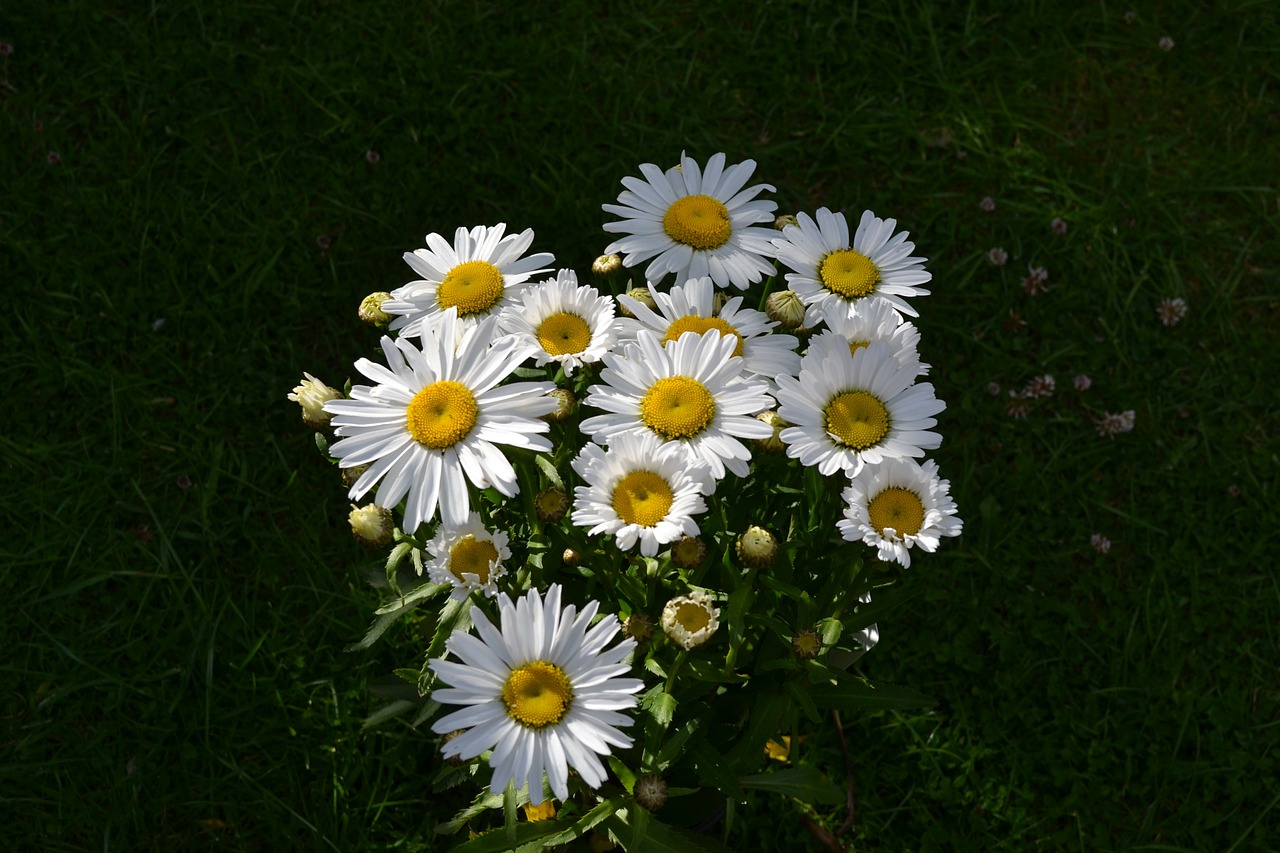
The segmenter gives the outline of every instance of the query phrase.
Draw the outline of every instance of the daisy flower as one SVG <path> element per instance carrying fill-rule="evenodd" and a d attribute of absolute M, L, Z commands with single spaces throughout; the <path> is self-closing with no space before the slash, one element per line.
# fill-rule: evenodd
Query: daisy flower
<path fill-rule="evenodd" d="M 650 283 L 648 291 L 655 303 L 656 311 L 630 296 L 619 296 L 618 300 L 635 318 L 624 317 L 618 320 L 621 340 L 635 340 L 641 330 L 647 330 L 657 334 L 665 345 L 677 339 L 685 332 L 691 331 L 700 334 L 713 330 L 736 339 L 733 355 L 744 358 L 744 373 L 770 378 L 781 373 L 798 374 L 800 358 L 795 352 L 798 342 L 794 336 L 769 332 L 778 325 L 762 312 L 741 306 L 744 298 L 738 296 L 728 299 L 718 313 L 714 306 L 715 294 L 712 280 L 706 277 L 693 279 L 672 288 L 669 294 L 660 292 Z"/>
<path fill-rule="evenodd" d="M 585 402 L 608 413 L 584 419 L 580 429 L 598 443 L 607 444 L 623 433 L 650 433 L 663 440 L 662 453 L 678 450 L 692 462 L 705 462 L 717 480 L 723 478 L 726 468 L 739 476 L 747 476 L 750 451 L 737 438 L 767 438 L 773 430 L 751 415 L 772 406 L 765 382 L 741 379 L 743 359 L 732 355 L 738 340 L 712 331 L 701 335 L 689 331 L 664 348 L 656 335 L 642 331 L 635 343 L 628 346 L 622 355 L 606 354 L 601 378 L 608 384 L 591 386 Z"/>
<path fill-rule="evenodd" d="M 359 499 L 381 480 L 375 502 L 391 508 L 407 495 L 403 528 L 408 534 L 434 516 L 438 505 L 445 524 L 460 526 L 467 522 L 470 510 L 466 479 L 479 488 L 493 487 L 508 497 L 519 492 L 514 468 L 496 446 L 502 444 L 546 452 L 552 448 L 548 440 L 536 434 L 547 432 L 551 426 L 538 418 L 556 408 L 556 401 L 546 395 L 554 386 L 547 382 L 520 382 L 498 386 L 532 352 L 511 336 L 494 339 L 497 318 L 490 318 L 459 335 L 456 310 L 451 309 L 427 327 L 420 350 L 408 338 L 381 340 L 389 368 L 361 358 L 354 367 L 378 385 L 353 387 L 349 398 L 324 404 L 340 439 L 329 448 L 343 469 L 369 465 L 350 489 L 350 498 Z"/>
<path fill-rule="evenodd" d="M 911 322 L 903 322 L 902 318 L 890 303 L 884 300 L 862 300 L 849 306 L 830 306 L 835 309 L 823 313 L 828 329 L 811 338 L 807 358 L 821 358 L 828 347 L 847 347 L 851 353 L 876 341 L 888 342 L 896 360 L 905 367 L 912 366 L 916 375 L 927 375 L 931 366 L 920 362 L 917 348 L 921 335 Z"/>
<path fill-rule="evenodd" d="M 939 478 L 937 465 L 929 459 L 922 466 L 911 459 L 886 459 L 882 464 L 866 466 L 842 493 L 845 502 L 844 519 L 836 523 L 845 540 L 862 542 L 877 549 L 879 560 L 886 562 L 896 561 L 906 568 L 911 564 L 910 548 L 917 546 L 930 554 L 936 550 L 942 536 L 959 536 L 962 529 L 955 502 L 949 495 L 949 482 Z"/>
<path fill-rule="evenodd" d="M 788 445 L 787 454 L 808 466 L 817 466 L 825 476 L 843 468 L 849 476 L 856 476 L 866 463 L 877 464 L 887 458 L 924 456 L 924 450 L 938 448 L 942 436 L 927 430 L 937 424 L 932 416 L 945 409 L 945 404 L 935 398 L 931 383 L 914 384 L 915 367 L 898 364 L 887 342 L 877 341 L 851 354 L 845 348 L 829 348 L 821 359 L 812 359 L 802 367 L 798 379 L 783 375 L 778 378 L 779 416 L 797 426 L 783 430 L 779 437 Z"/>
<path fill-rule="evenodd" d="M 486 316 L 500 312 L 525 285 L 529 277 L 549 271 L 548 265 L 555 259 L 547 252 L 522 257 L 535 238 L 532 229 L 503 237 L 507 225 L 500 223 L 495 226 L 477 226 L 469 230 L 458 227 L 451 247 L 440 234 L 432 233 L 425 238 L 428 246 L 403 255 L 404 259 L 422 279 L 411 282 L 391 292 L 392 298 L 381 305 L 383 311 L 394 316 L 389 328 L 403 336 L 420 334 L 426 318 L 437 316 L 454 307 L 466 326 Z"/>
<path fill-rule="evenodd" d="M 776 202 L 754 199 L 763 190 L 774 191 L 771 185 L 759 184 L 743 189 L 755 168 L 755 161 L 748 160 L 725 169 L 725 154 L 713 154 L 703 171 L 694 159 L 681 155 L 681 164 L 664 172 L 654 164 L 640 165 L 645 181 L 631 176 L 621 179 L 626 189 L 618 196 L 618 204 L 602 204 L 603 210 L 624 217 L 621 221 L 605 223 L 604 230 L 629 235 L 609 244 L 604 251 L 626 253 L 622 263 L 629 267 L 652 258 L 645 272 L 646 280 L 657 281 L 672 272 L 680 285 L 690 278 L 710 276 L 717 286 L 745 289 L 764 275 L 773 275 L 771 236 L 775 233 L 771 227 L 754 227 L 758 223 L 772 222 Z"/>
<path fill-rule="evenodd" d="M 566 376 L 571 376 L 576 368 L 585 363 L 598 362 L 603 354 L 611 349 L 616 339 L 613 301 L 607 296 L 600 296 L 594 287 L 578 285 L 576 274 L 570 270 L 560 270 L 555 279 L 527 288 L 521 301 L 506 308 L 499 319 L 505 331 L 517 336 L 525 344 L 534 347 L 538 367 L 553 361 L 562 366 Z"/>
<path fill-rule="evenodd" d="M 931 292 L 918 286 L 931 281 L 931 275 L 923 266 L 925 258 L 910 256 L 916 246 L 907 240 L 908 232 L 894 233 L 896 219 L 881 220 L 870 211 L 864 211 L 852 241 L 844 215 L 820 207 L 814 219 L 803 213 L 798 215 L 798 225 L 784 228 L 782 237 L 772 239 L 778 259 L 795 272 L 785 274 L 788 285 L 807 305 L 805 325 L 812 327 L 820 321 L 824 312 L 833 313 L 863 299 L 874 298 L 887 300 L 901 313 L 913 317 L 919 314 L 902 298 L 927 295 Z"/>
<path fill-rule="evenodd" d="M 501 531 L 491 532 L 485 528 L 478 513 L 472 512 L 463 525 L 442 524 L 426 547 L 433 559 L 426 566 L 429 580 L 434 583 L 447 583 L 453 587 L 451 598 L 462 601 L 479 588 L 490 598 L 498 593 L 496 581 L 506 574 L 505 561 L 511 558 L 507 534 Z"/>
<path fill-rule="evenodd" d="M 652 433 L 619 433 L 604 452 L 596 444 L 587 444 L 571 464 L 587 485 L 575 487 L 575 508 L 572 515 L 572 524 L 589 528 L 588 535 L 614 534 L 619 550 L 630 550 L 639 540 L 643 556 L 655 556 L 662 545 L 700 533 L 692 515 L 704 513 L 707 507 L 701 494 L 713 492 L 715 482 L 708 467 L 700 462 L 692 465 L 680 454 L 661 452 L 662 441 Z"/>
<path fill-rule="evenodd" d="M 714 607 L 711 596 L 704 592 L 696 591 L 688 595 L 680 596 L 669 601 L 664 607 L 661 619 L 661 625 L 665 634 L 685 650 L 690 650 L 708 641 L 719 627 L 718 617 L 720 610 Z"/>
<path fill-rule="evenodd" d="M 461 729 L 466 731 L 443 744 L 442 756 L 467 761 L 492 749 L 488 762 L 493 769 L 490 791 L 502 791 L 512 781 L 518 790 L 528 784 L 531 804 L 542 804 L 544 771 L 554 795 L 562 801 L 568 799 L 568 770 L 570 765 L 590 788 L 599 788 L 607 773 L 598 757 L 632 745 L 632 739 L 618 730 L 634 721 L 618 711 L 635 708 L 642 680 L 622 677 L 632 667 L 623 661 L 637 645 L 630 637 L 605 650 L 621 626 L 611 613 L 589 628 L 599 604 L 590 601 L 579 614 L 573 604 L 561 609 L 561 586 L 551 585 L 544 600 L 535 588 L 513 603 L 505 593 L 499 595 L 499 625 L 495 627 L 477 606 L 470 613 L 479 636 L 457 631 L 446 640 L 446 649 L 460 660 L 433 659 L 429 665 L 437 677 L 452 687 L 433 690 L 430 697 L 438 702 L 465 706 L 435 721 L 431 729 L 441 734 Z"/>

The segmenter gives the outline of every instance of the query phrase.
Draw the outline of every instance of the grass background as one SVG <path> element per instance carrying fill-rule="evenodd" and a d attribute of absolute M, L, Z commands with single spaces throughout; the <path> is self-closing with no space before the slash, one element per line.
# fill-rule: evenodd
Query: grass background
<path fill-rule="evenodd" d="M 607 241 L 600 209 L 641 162 L 673 163 L 680 152 L 755 159 L 784 211 L 828 207 L 897 217 L 930 260 L 934 295 L 920 303 L 924 354 L 947 409 L 938 459 L 966 518 L 965 536 L 907 574 L 923 594 L 881 628 L 884 641 L 862 664 L 869 678 L 917 686 L 941 700 L 934 712 L 848 720 L 859 818 L 850 838 L 861 850 L 1263 850 L 1279 819 L 1280 592 L 1276 584 L 1277 393 L 1277 10 L 1270 2 L 900 3 L 64 2 L 6 5 L 0 30 L 0 146 L 0 251 L 3 507 L 0 726 L 0 837 L 14 850 L 435 849 L 431 829 L 456 803 L 429 790 L 434 739 L 401 727 L 362 732 L 370 682 L 391 672 L 391 648 L 347 655 L 373 606 L 335 472 L 319 461 L 286 393 L 306 369 L 338 385 L 376 339 L 353 315 L 362 295 L 410 280 L 400 256 L 428 232 L 499 221 L 538 232 L 536 247 L 583 271 Z M 739 850 L 815 848 L 790 803 L 752 801 L 729 841 Z M 1003 394 L 1046 372 L 1058 388 L 1022 421 L 1007 416 Z M 840 775 L 833 732 L 815 730 L 801 758 Z M 1134 409 L 1137 429 L 1109 441 L 1095 435 L 1092 416 Z M 1050 291 L 1031 298 L 1017 284 L 1029 264 L 1048 268 Z M 1175 295 L 1190 305 L 1181 325 L 1161 327 L 1155 306 Z M 994 245 L 1012 255 L 1004 269 L 985 260 Z M 1089 548 L 1093 532 L 1114 541 L 1106 556 Z M 1070 387 L 1078 372 L 1094 378 L 1087 393 Z"/>

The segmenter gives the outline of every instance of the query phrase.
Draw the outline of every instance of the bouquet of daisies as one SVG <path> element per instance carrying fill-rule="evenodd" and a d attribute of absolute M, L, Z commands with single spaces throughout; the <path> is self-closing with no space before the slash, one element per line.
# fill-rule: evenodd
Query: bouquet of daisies
<path fill-rule="evenodd" d="M 308 374 L 292 395 L 349 487 L 352 532 L 370 547 L 386 550 L 383 604 L 360 647 L 371 645 L 397 620 L 412 620 L 425 645 L 405 650 L 402 689 L 370 721 L 403 717 L 440 735 L 437 790 L 468 783 L 478 790 L 473 803 L 437 830 L 472 833 L 465 850 L 541 849 L 590 835 L 596 848 L 712 850 L 748 794 L 788 796 L 819 835 L 822 806 L 846 802 L 842 786 L 798 748 L 801 733 L 840 725 L 839 714 L 929 704 L 908 688 L 871 685 L 849 669 L 878 639 L 876 622 L 897 600 L 891 585 L 916 550 L 931 552 L 962 529 L 948 484 L 925 454 L 941 445 L 935 417 L 945 408 L 925 378 L 913 305 L 931 279 L 906 232 L 866 211 L 852 232 L 843 214 L 825 209 L 777 218 L 750 161 L 727 167 L 719 153 L 702 166 L 688 157 L 667 171 L 646 163 L 606 212 L 619 217 L 603 226 L 618 236 L 591 268 L 592 285 L 533 248 L 533 231 L 507 235 L 505 225 L 458 228 L 452 243 L 435 233 L 405 259 L 419 279 L 363 300 L 361 318 L 386 330 L 379 355 L 353 365 L 367 382 L 336 391 Z"/>

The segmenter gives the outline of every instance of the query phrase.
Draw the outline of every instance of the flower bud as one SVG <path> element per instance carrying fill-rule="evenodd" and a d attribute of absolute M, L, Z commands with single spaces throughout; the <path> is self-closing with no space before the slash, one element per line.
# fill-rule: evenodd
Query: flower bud
<path fill-rule="evenodd" d="M 680 596 L 669 601 L 664 608 L 661 621 L 662 630 L 670 639 L 687 651 L 701 645 L 711 638 L 719 626 L 718 618 L 719 610 L 712 606 L 711 596 L 704 592 L 695 592 L 685 596 Z"/>
<path fill-rule="evenodd" d="M 757 568 L 767 566 L 775 560 L 778 549 L 778 543 L 776 538 L 769 530 L 753 525 L 737 538 L 735 549 L 738 558 L 747 566 Z"/>
<path fill-rule="evenodd" d="M 349 520 L 354 537 L 365 546 L 375 549 L 383 547 L 390 543 L 393 535 L 394 525 L 391 510 L 372 503 L 362 507 L 352 504 Z"/>
<path fill-rule="evenodd" d="M 657 310 L 656 302 L 652 294 L 646 286 L 642 288 L 633 288 L 628 290 L 625 295 L 641 303 L 652 310 Z M 628 317 L 635 317 L 623 303 L 619 302 L 619 310 L 622 315 Z"/>
<path fill-rule="evenodd" d="M 361 321 L 379 327 L 384 327 L 391 321 L 391 316 L 383 310 L 382 305 L 393 297 L 387 292 L 376 292 L 370 294 L 363 299 L 358 310 L 358 315 Z"/>
<path fill-rule="evenodd" d="M 583 557 L 582 553 L 572 548 L 566 548 L 563 553 L 562 558 L 566 566 L 572 567 L 576 567 L 581 564 Z"/>
<path fill-rule="evenodd" d="M 756 419 L 770 426 L 773 430 L 772 436 L 766 438 L 752 439 L 753 443 L 762 450 L 770 453 L 779 452 L 785 449 L 785 445 L 779 437 L 782 430 L 793 425 L 783 419 L 773 409 L 756 414 Z"/>
<path fill-rule="evenodd" d="M 686 535 L 672 546 L 671 553 L 672 560 L 677 567 L 684 569 L 696 568 L 705 560 L 708 550 L 701 537 L 691 537 Z"/>
<path fill-rule="evenodd" d="M 767 298 L 765 306 L 766 312 L 770 318 L 779 323 L 782 328 L 789 331 L 802 330 L 805 313 L 805 306 L 801 299 L 791 290 L 781 290 L 773 293 Z"/>
<path fill-rule="evenodd" d="M 442 751 L 447 744 L 454 739 L 466 733 L 467 729 L 457 729 L 443 736 L 440 745 Z M 455 754 L 446 759 L 446 763 L 453 767 L 462 767 L 467 763 Z"/>
<path fill-rule="evenodd" d="M 775 217 L 773 225 L 776 230 L 782 231 L 788 226 L 798 226 L 798 219 L 795 215 L 787 214 L 783 214 Z"/>
<path fill-rule="evenodd" d="M 548 422 L 559 422 L 564 420 L 571 414 L 576 403 L 576 398 L 571 390 L 563 388 L 555 388 L 547 394 L 558 402 L 557 409 L 541 417 Z"/>
<path fill-rule="evenodd" d="M 558 521 L 564 517 L 569 507 L 569 501 L 565 491 L 556 487 L 550 487 L 543 490 L 536 495 L 534 502 L 536 515 L 543 523 L 550 523 Z"/>
<path fill-rule="evenodd" d="M 818 633 L 812 629 L 801 629 L 793 638 L 792 649 L 797 658 L 804 660 L 811 660 L 819 654 L 822 648 L 822 642 Z"/>
<path fill-rule="evenodd" d="M 596 258 L 592 265 L 592 274 L 597 280 L 607 283 L 617 280 L 624 273 L 624 268 L 621 256 L 615 253 L 600 256 Z"/>
<path fill-rule="evenodd" d="M 668 789 L 664 780 L 656 775 L 645 775 L 636 780 L 633 791 L 636 802 L 650 812 L 657 812 L 664 804 L 667 797 Z"/>
<path fill-rule="evenodd" d="M 633 613 L 623 621 L 622 629 L 625 636 L 635 639 L 638 644 L 643 644 L 651 638 L 653 633 L 653 621 L 648 615 L 641 613 Z"/>
<path fill-rule="evenodd" d="M 371 465 L 365 464 L 341 469 L 341 475 L 344 486 L 349 489 L 353 487 L 358 480 Z"/>
<path fill-rule="evenodd" d="M 718 317 L 725 306 L 732 297 L 723 290 L 716 290 L 713 295 L 712 306 L 712 315 Z"/>
<path fill-rule="evenodd" d="M 332 416 L 324 410 L 324 404 L 332 400 L 343 399 L 342 392 L 328 386 L 308 373 L 304 372 L 304 380 L 286 397 L 291 401 L 298 403 L 302 410 L 302 420 L 313 429 L 319 430 L 327 428 Z"/>

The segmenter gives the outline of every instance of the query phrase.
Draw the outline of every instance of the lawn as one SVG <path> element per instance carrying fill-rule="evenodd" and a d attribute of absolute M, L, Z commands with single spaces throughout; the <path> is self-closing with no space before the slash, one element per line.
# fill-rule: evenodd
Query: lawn
<path fill-rule="evenodd" d="M 433 791 L 438 738 L 402 722 L 363 727 L 393 669 L 426 647 L 410 621 L 369 651 L 344 650 L 364 633 L 379 597 L 366 580 L 381 567 L 349 534 L 345 494 L 286 395 L 306 370 L 340 386 L 378 338 L 355 318 L 361 297 L 413 279 L 401 258 L 429 233 L 500 221 L 537 232 L 536 248 L 585 273 L 608 241 L 602 209 L 643 162 L 672 166 L 682 153 L 754 160 L 783 212 L 871 209 L 908 229 L 934 277 L 918 323 L 944 411 L 937 460 L 965 519 L 964 535 L 902 575 L 912 600 L 880 623 L 881 644 L 857 664 L 871 681 L 909 685 L 937 699 L 931 711 L 844 718 L 857 818 L 844 838 L 856 850 L 1262 851 L 1280 819 L 1280 586 L 1276 582 L 1280 288 L 1280 191 L 1277 181 L 1279 10 L 1268 2 L 1058 3 L 640 3 L 62 2 L 11 6 L 0 18 L 0 319 L 6 404 L 0 422 L 5 473 L 0 688 L 0 836 L 9 850 L 446 850 L 455 841 L 433 833 L 475 790 Z M 800 816 L 834 831 L 847 811 L 756 794 L 710 830 L 736 850 L 821 850 Z M 791 757 L 845 782 L 835 727 L 816 724 Z M 1103 436 L 1099 421 L 1128 412 L 1132 429 Z M 1185 305 L 1180 322 L 1162 323 L 1163 303 Z"/>

